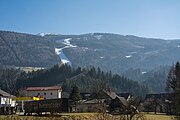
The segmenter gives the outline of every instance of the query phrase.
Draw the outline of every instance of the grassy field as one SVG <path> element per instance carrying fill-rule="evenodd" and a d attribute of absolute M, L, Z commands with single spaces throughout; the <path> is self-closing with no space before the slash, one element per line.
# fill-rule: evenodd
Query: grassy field
<path fill-rule="evenodd" d="M 113 116 L 109 114 L 90 113 L 66 113 L 68 114 L 63 114 L 52 116 L 48 115 L 50 116 L 24 116 L 12 115 L 4 116 L 0 116 L 0 120 L 127 120 L 127 117 L 125 116 Z M 155 114 L 140 114 L 139 116 L 135 116 L 133 120 L 178 120 L 173 116 L 169 116 L 161 114 L 153 115 Z"/>
<path fill-rule="evenodd" d="M 145 114 L 144 116 L 146 120 L 178 120 L 175 118 L 178 118 L 174 116 L 170 116 L 163 114 L 155 114 L 157 115 L 153 114 Z"/>

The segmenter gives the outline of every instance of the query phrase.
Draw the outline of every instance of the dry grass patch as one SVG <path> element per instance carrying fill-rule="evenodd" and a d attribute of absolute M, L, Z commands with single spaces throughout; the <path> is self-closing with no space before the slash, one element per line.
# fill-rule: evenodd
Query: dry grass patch
<path fill-rule="evenodd" d="M 0 116 L 0 120 L 128 120 L 126 115 L 117 115 L 115 116 L 110 114 L 104 113 L 63 113 L 58 115 L 52 116 L 24 116 L 12 115 L 4 116 L 6 115 Z M 178 120 L 174 118 L 176 117 L 174 116 L 168 116 L 164 114 L 156 114 L 158 115 L 152 114 L 148 114 L 142 113 L 133 117 L 133 120 Z"/>
<path fill-rule="evenodd" d="M 147 120 L 177 120 L 177 117 L 175 116 L 171 116 L 163 114 L 146 114 L 144 115 L 146 119 Z"/>

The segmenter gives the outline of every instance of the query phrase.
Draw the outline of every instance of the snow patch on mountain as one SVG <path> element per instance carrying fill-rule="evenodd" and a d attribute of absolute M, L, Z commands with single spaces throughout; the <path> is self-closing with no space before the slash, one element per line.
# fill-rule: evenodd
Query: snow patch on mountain
<path fill-rule="evenodd" d="M 68 38 L 63 40 L 65 41 L 63 43 L 66 45 L 70 45 L 70 40 L 72 40 L 72 38 Z"/>
<path fill-rule="evenodd" d="M 128 55 L 124 57 L 128 58 L 131 58 L 133 56 L 131 55 Z"/>
<path fill-rule="evenodd" d="M 65 45 L 67 45 L 61 48 L 55 48 L 55 52 L 58 56 L 59 55 L 60 58 L 62 63 L 64 64 L 68 64 L 68 65 L 72 66 L 72 65 L 71 61 L 67 58 L 63 51 L 63 49 L 70 48 L 78 47 L 76 45 L 72 45 L 70 42 L 71 39 L 72 41 L 72 38 L 66 38 L 68 39 L 64 39 L 62 43 Z"/>
<path fill-rule="evenodd" d="M 62 48 L 55 48 L 55 52 L 58 56 L 61 52 Z"/>
<path fill-rule="evenodd" d="M 101 39 L 103 35 L 95 35 L 94 37 L 99 40 Z"/>
<path fill-rule="evenodd" d="M 180 48 L 180 45 L 176 46 L 179 48 Z"/>
<path fill-rule="evenodd" d="M 70 61 L 65 55 L 63 51 L 64 48 L 55 48 L 55 52 L 58 56 L 59 55 L 60 58 L 62 63 L 64 64 L 68 64 L 68 65 L 72 66 L 72 63 Z"/>
<path fill-rule="evenodd" d="M 71 62 L 66 59 L 61 59 L 61 60 L 63 64 L 67 64 L 71 66 L 72 66 Z"/>
<path fill-rule="evenodd" d="M 68 48 L 71 47 L 78 47 L 76 45 L 72 45 L 70 42 L 71 39 L 72 41 L 72 38 L 66 38 L 68 39 L 64 39 L 63 43 L 62 41 L 63 44 L 68 46 Z"/>
<path fill-rule="evenodd" d="M 148 72 L 144 71 L 142 72 L 140 73 L 142 74 L 146 74 Z"/>
<path fill-rule="evenodd" d="M 44 37 L 46 35 L 59 35 L 61 34 L 53 33 L 40 33 L 36 35 L 38 35 Z"/>

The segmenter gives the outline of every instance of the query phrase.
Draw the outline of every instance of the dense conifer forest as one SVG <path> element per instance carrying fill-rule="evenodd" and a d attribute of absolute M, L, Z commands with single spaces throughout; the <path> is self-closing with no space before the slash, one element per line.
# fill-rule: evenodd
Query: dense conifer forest
<path fill-rule="evenodd" d="M 0 87 L 8 92 L 9 92 L 15 95 L 18 94 L 18 91 L 22 90 L 29 86 L 49 86 L 58 85 L 62 86 L 63 91 L 66 92 L 70 93 L 72 86 L 76 85 L 80 88 L 80 92 L 92 92 L 97 89 L 104 89 L 109 88 L 119 93 L 128 92 L 132 94 L 140 96 L 140 95 L 144 95 L 149 92 L 150 92 L 148 87 L 144 85 L 142 85 L 135 81 L 127 79 L 128 78 L 115 74 L 110 73 L 112 72 L 103 72 L 100 68 L 96 68 L 92 66 L 85 68 L 78 67 L 76 68 L 71 68 L 70 66 L 66 65 L 55 65 L 55 66 L 49 69 L 44 69 L 27 73 L 24 72 L 18 69 L 1 69 L 0 72 Z"/>

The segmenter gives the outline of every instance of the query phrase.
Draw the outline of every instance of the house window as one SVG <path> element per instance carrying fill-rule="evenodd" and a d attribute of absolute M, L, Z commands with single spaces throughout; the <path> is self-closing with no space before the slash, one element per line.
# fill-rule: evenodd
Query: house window
<path fill-rule="evenodd" d="M 52 91 L 50 94 L 51 95 L 53 95 Z"/>
<path fill-rule="evenodd" d="M 46 93 L 43 94 L 46 95 Z"/>
<path fill-rule="evenodd" d="M 40 94 L 41 93 L 36 94 L 39 96 Z"/>

